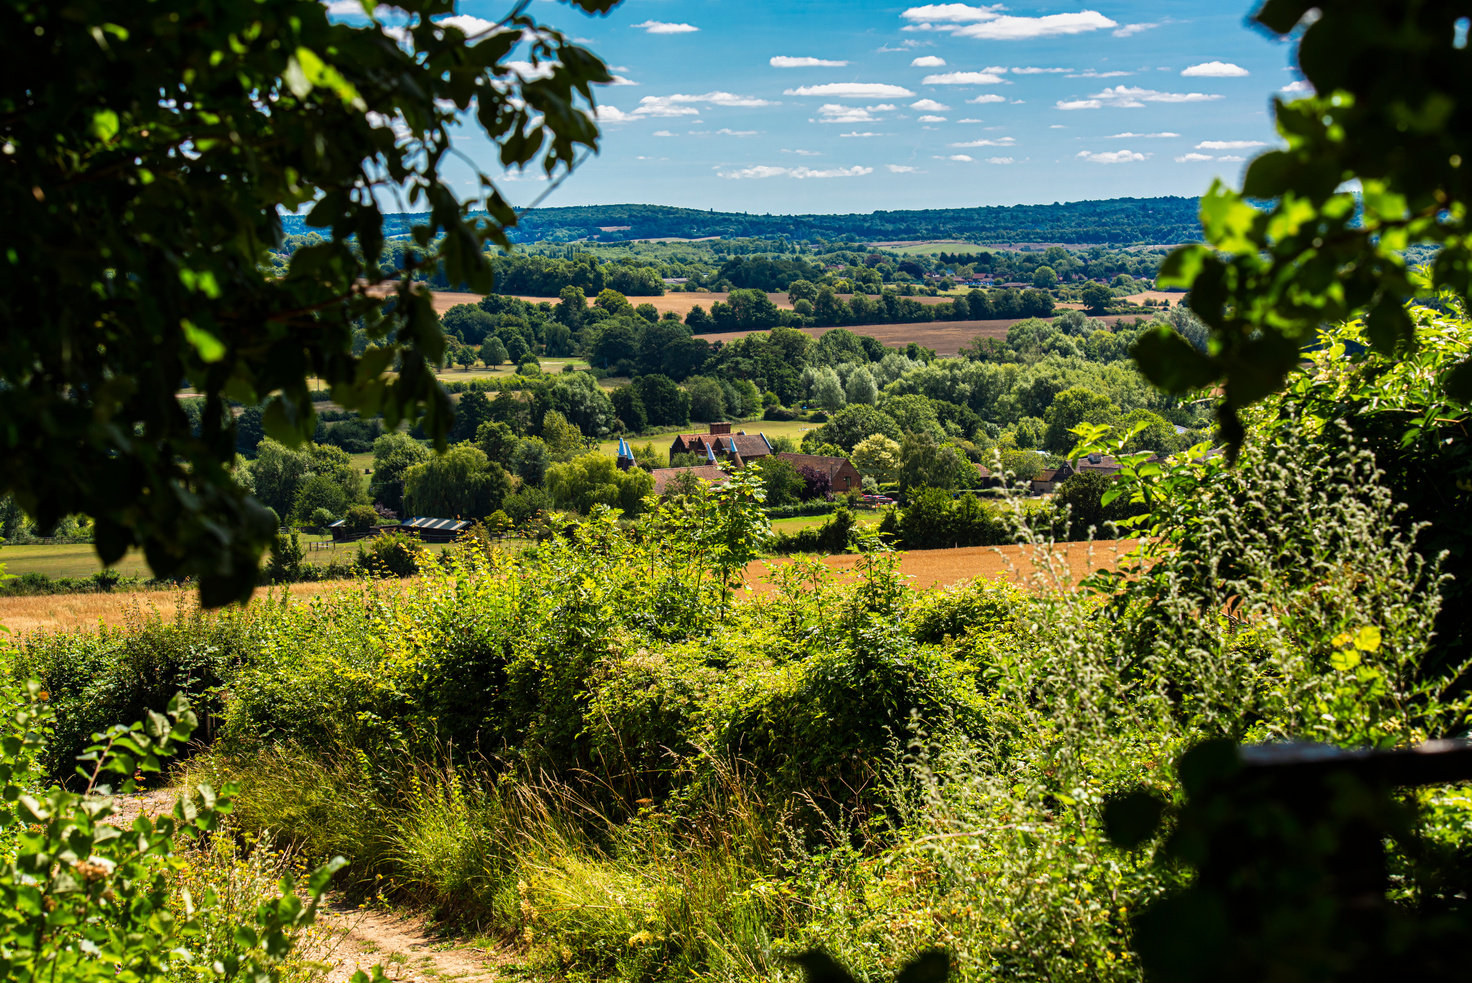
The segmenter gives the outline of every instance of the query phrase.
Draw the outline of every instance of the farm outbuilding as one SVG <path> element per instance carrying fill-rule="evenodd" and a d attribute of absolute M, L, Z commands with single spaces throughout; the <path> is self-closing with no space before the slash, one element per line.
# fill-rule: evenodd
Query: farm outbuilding
<path fill-rule="evenodd" d="M 416 516 L 403 519 L 398 527 L 399 531 L 413 535 L 426 542 L 444 543 L 452 541 L 471 526 L 471 522 L 464 520 Z"/>

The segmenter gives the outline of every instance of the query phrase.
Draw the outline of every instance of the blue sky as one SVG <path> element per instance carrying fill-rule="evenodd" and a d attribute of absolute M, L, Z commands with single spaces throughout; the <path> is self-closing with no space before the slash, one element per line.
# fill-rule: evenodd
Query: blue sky
<path fill-rule="evenodd" d="M 606 17 L 591 17 L 565 4 L 537 0 L 533 13 L 582 41 L 612 67 L 620 83 L 599 90 L 602 149 L 550 195 L 544 205 L 645 203 L 756 212 L 836 212 L 1048 202 L 1110 197 L 1200 194 L 1217 175 L 1235 183 L 1247 159 L 1274 141 L 1270 98 L 1299 78 L 1290 68 L 1291 46 L 1246 26 L 1251 5 L 1157 1 L 907 5 L 853 0 L 799 0 L 782 4 L 720 0 L 627 0 Z M 527 203 L 546 187 L 530 174 L 502 185 L 513 202 Z M 463 13 L 494 20 L 506 11 L 499 3 L 463 3 Z M 461 148 L 477 160 L 494 160 L 485 141 L 466 140 Z"/>

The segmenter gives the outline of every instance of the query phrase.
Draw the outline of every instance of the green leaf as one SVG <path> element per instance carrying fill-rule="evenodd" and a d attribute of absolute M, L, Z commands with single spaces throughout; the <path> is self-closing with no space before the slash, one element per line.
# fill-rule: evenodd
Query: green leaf
<path fill-rule="evenodd" d="M 198 354 L 202 361 L 209 363 L 219 362 L 226 356 L 226 347 L 221 340 L 209 332 L 195 325 L 192 321 L 185 319 L 181 323 L 186 339 Z"/>
<path fill-rule="evenodd" d="M 1157 285 L 1163 289 L 1178 287 L 1190 288 L 1205 259 L 1210 254 L 1207 248 L 1199 244 L 1192 244 L 1178 248 L 1168 255 L 1161 265 L 1157 277 Z"/>
<path fill-rule="evenodd" d="M 111 142 L 119 133 L 121 126 L 120 119 L 117 113 L 110 109 L 101 109 L 93 113 L 91 128 L 92 133 L 103 142 Z"/>
<path fill-rule="evenodd" d="M 1183 338 L 1169 324 L 1160 324 L 1141 333 L 1131 351 L 1142 373 L 1153 383 L 1168 392 L 1179 394 L 1199 389 L 1215 381 L 1220 372 L 1217 365 Z"/>

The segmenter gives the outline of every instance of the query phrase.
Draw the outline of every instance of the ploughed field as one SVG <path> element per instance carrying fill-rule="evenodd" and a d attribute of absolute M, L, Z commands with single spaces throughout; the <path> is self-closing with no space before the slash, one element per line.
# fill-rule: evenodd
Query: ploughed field
<path fill-rule="evenodd" d="M 998 577 L 1028 586 L 1060 586 L 1101 568 L 1114 569 L 1118 557 L 1134 545 L 1130 540 L 1059 544 L 1045 555 L 1030 547 L 1006 546 L 911 551 L 903 555 L 900 568 L 915 588 L 943 587 L 980 577 L 989 579 Z M 154 591 L 0 597 L 0 623 L 15 634 L 101 625 L 122 626 L 153 609 L 165 617 L 194 608 L 196 594 L 189 590 Z M 320 594 L 361 591 L 377 594 L 404 592 L 412 588 L 413 579 L 402 580 L 344 581 L 293 584 L 288 587 L 258 588 L 253 599 L 285 598 L 288 603 L 303 603 Z M 772 589 L 766 578 L 769 568 L 791 563 L 792 558 L 780 557 L 752 562 L 747 569 L 747 593 L 762 594 Z M 859 557 L 851 554 L 824 556 L 821 561 L 841 578 L 850 578 Z"/>

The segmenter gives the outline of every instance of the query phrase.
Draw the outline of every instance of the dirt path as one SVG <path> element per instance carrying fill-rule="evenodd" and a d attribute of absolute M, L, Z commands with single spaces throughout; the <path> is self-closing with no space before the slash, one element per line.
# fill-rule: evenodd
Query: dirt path
<path fill-rule="evenodd" d="M 466 983 L 489 983 L 499 978 L 498 968 L 507 960 L 503 952 L 464 945 L 460 940 L 437 933 L 423 917 L 403 915 L 352 905 L 330 891 L 319 910 L 316 922 L 303 941 L 306 957 L 323 968 L 321 979 L 329 983 L 346 983 L 359 969 L 371 975 L 372 966 L 381 965 L 386 978 L 404 983 L 444 983 L 451 980 Z M 115 798 L 115 813 L 108 821 L 126 827 L 141 815 L 157 817 L 172 810 L 178 789 L 161 788 Z"/>

